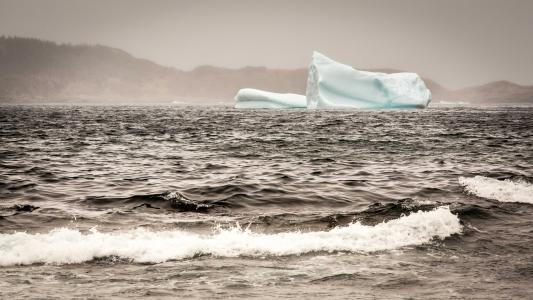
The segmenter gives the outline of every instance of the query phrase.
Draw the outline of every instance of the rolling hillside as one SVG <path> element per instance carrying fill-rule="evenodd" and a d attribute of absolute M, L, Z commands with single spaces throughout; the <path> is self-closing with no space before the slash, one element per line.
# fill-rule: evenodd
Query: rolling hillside
<path fill-rule="evenodd" d="M 232 103 L 234 94 L 242 87 L 250 87 L 277 92 L 305 93 L 307 69 L 282 70 L 270 69 L 263 67 L 247 67 L 239 69 L 230 69 L 211 66 L 201 66 L 191 71 L 184 71 L 159 65 L 148 60 L 137 58 L 121 50 L 103 46 L 58 44 L 31 38 L 0 37 L 0 103 L 48 103 L 53 102 L 76 103 L 165 103 L 178 102 L 194 104 L 219 103 Z M 426 83 L 433 93 L 434 101 L 458 101 L 478 104 L 517 103 L 533 103 L 533 86 L 522 86 L 506 81 L 500 81 L 454 91 L 448 90 L 431 79 L 425 78 Z M 379 70 L 391 72 L 395 70 Z"/>

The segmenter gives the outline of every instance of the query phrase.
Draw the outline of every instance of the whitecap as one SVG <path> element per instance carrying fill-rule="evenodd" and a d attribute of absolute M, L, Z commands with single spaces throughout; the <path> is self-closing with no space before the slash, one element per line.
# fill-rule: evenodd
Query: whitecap
<path fill-rule="evenodd" d="M 370 252 L 396 249 L 402 247 L 429 243 L 435 238 L 443 239 L 462 230 L 458 217 L 452 213 L 448 207 L 443 206 L 427 212 L 421 211 L 372 226 L 353 223 L 347 226 L 334 228 L 328 231 L 267 233 L 259 233 L 237 226 L 227 229 L 218 228 L 211 234 L 200 234 L 180 230 L 158 231 L 139 229 L 103 233 L 93 229 L 87 234 L 74 229 L 59 228 L 43 234 L 19 232 L 8 234 L 0 234 L 0 266 L 40 263 L 64 264 L 85 262 L 100 257 L 116 256 L 138 262 L 146 262 L 157 263 L 171 260 L 189 258 L 203 254 L 218 257 L 229 257 L 246 256 L 253 257 L 298 255 L 313 252 L 326 251 Z"/>
<path fill-rule="evenodd" d="M 469 177 L 471 178 L 463 177 L 459 177 L 459 182 L 469 194 L 489 199 L 497 200 L 501 202 L 514 202 L 529 203 L 533 204 L 533 185 L 524 181 L 500 180 L 481 176 Z"/>

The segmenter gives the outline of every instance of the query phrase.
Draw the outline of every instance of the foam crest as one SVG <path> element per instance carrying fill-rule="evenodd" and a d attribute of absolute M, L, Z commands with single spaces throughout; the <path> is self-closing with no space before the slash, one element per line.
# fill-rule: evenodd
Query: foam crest
<path fill-rule="evenodd" d="M 459 182 L 465 189 L 469 193 L 476 196 L 500 201 L 501 202 L 514 202 L 529 203 L 533 204 L 533 185 L 524 181 L 501 180 L 480 176 L 470 177 L 472 178 L 460 177 Z"/>
<path fill-rule="evenodd" d="M 174 259 L 190 258 L 196 255 L 206 254 L 218 257 L 248 256 L 252 257 L 294 255 L 320 251 L 331 252 L 335 251 L 368 252 L 393 249 L 405 246 L 429 243 L 434 237 L 443 239 L 462 230 L 458 217 L 450 212 L 449 208 L 443 206 L 427 212 L 422 211 L 373 226 L 366 226 L 359 223 L 354 223 L 344 227 L 338 227 L 328 231 L 302 232 L 288 232 L 273 234 L 256 233 L 238 226 L 227 229 L 217 229 L 211 234 L 200 234 L 177 230 L 167 231 L 152 231 L 141 229 L 104 233 L 93 230 L 85 234 L 76 230 L 64 228 L 56 229 L 44 234 L 30 234 L 22 232 L 0 235 L 0 266 L 21 264 L 44 263 L 64 264 L 85 262 L 99 257 L 116 256 L 139 262 L 149 262 L 156 263 Z"/>

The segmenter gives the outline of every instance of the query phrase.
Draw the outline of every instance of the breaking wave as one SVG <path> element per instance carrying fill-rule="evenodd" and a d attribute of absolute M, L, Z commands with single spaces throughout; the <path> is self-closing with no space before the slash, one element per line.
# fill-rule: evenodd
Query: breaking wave
<path fill-rule="evenodd" d="M 168 260 L 190 258 L 200 255 L 211 255 L 217 257 L 225 257 L 248 256 L 253 257 L 295 255 L 319 251 L 332 252 L 336 251 L 367 252 L 387 250 L 408 246 L 428 243 L 434 238 L 443 239 L 461 231 L 460 219 L 445 206 L 441 206 L 430 211 L 421 211 L 373 226 L 366 226 L 356 222 L 344 227 L 336 227 L 328 231 L 302 232 L 288 232 L 272 234 L 256 233 L 238 226 L 227 229 L 218 228 L 211 234 L 200 234 L 177 230 L 167 231 L 152 231 L 141 229 L 103 233 L 93 229 L 90 233 L 84 234 L 77 230 L 64 228 L 56 229 L 44 234 L 30 234 L 23 232 L 8 234 L 0 234 L 0 266 L 39 263 L 49 263 L 58 264 L 79 263 L 103 257 L 116 256 L 138 262 L 160 263 Z"/>
<path fill-rule="evenodd" d="M 533 185 L 524 181 L 514 181 L 507 179 L 501 180 L 480 176 L 476 176 L 471 178 L 461 177 L 459 179 L 459 183 L 465 188 L 466 192 L 476 196 L 500 201 L 501 202 L 517 202 L 533 204 Z"/>

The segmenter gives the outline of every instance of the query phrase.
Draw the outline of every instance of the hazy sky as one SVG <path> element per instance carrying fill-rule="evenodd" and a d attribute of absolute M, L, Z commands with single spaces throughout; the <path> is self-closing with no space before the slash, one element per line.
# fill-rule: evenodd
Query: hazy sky
<path fill-rule="evenodd" d="M 267 1 L 239 0 L 235 1 L 99 0 L 0 0 L 0 34 L 42 38 L 60 42 L 102 44 L 120 48 L 137 56 L 182 69 L 189 69 L 205 64 L 236 68 L 248 65 L 259 65 L 276 68 L 292 68 L 307 67 L 313 50 L 317 50 L 337 60 L 363 69 L 384 67 L 413 71 L 432 78 L 449 87 L 453 88 L 505 79 L 524 84 L 533 84 L 533 0 L 441 0 L 339 1 L 329 0 Z"/>

